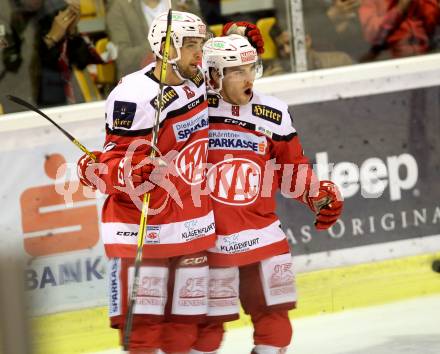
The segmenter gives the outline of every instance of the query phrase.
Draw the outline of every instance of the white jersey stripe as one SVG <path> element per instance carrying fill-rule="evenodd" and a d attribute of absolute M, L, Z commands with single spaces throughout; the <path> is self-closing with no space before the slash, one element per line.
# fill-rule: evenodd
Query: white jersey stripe
<path fill-rule="evenodd" d="M 204 216 L 197 218 L 179 222 L 174 222 L 169 224 L 153 225 L 148 225 L 146 233 L 145 244 L 179 244 L 189 242 L 213 234 L 215 230 L 214 216 L 212 211 Z M 116 244 L 137 245 L 138 224 L 133 224 L 117 222 L 107 222 L 102 224 L 102 232 L 104 244 Z"/>
<path fill-rule="evenodd" d="M 280 227 L 280 221 L 278 220 L 263 228 L 257 229 L 248 229 L 228 235 L 217 235 L 216 247 L 209 249 L 209 252 L 220 254 L 236 254 L 250 251 L 287 239 L 283 231 Z"/>

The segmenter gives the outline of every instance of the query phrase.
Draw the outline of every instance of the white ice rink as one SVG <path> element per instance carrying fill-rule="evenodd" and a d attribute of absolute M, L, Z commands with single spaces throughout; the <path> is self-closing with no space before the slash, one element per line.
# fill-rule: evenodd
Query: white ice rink
<path fill-rule="evenodd" d="M 293 343 L 288 351 L 289 354 L 440 354 L 440 295 L 435 295 L 407 300 L 384 305 L 351 310 L 333 314 L 322 315 L 294 320 L 294 336 Z M 249 354 L 252 347 L 251 329 L 248 327 L 229 331 L 226 335 L 224 342 L 219 354 Z M 101 354 L 118 354 L 122 352 L 114 350 L 98 353 Z"/>
<path fill-rule="evenodd" d="M 293 321 L 294 329 L 294 338 L 289 353 L 294 354 L 431 354 L 440 354 L 440 295 L 437 295 L 378 306 L 352 310 L 338 313 L 299 319 Z M 226 340 L 220 354 L 249 354 L 252 346 L 251 332 L 248 328 L 231 331 L 226 335 Z"/>

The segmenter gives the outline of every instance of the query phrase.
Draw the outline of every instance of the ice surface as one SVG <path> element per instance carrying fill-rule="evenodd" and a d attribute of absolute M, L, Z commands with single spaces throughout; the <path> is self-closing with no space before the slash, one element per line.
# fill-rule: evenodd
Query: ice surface
<path fill-rule="evenodd" d="M 440 354 L 440 294 L 376 306 L 349 310 L 333 314 L 327 314 L 293 320 L 294 330 L 294 337 L 287 354 Z M 250 327 L 227 331 L 219 354 L 249 354 L 252 348 L 252 331 Z M 98 353 L 102 354 L 118 354 L 123 352 L 116 350 Z"/>

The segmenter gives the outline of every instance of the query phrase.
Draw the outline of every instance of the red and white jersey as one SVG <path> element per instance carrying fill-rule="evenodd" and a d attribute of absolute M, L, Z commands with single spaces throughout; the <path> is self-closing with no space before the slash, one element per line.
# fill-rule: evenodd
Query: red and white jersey
<path fill-rule="evenodd" d="M 241 106 L 232 105 L 214 95 L 208 95 L 209 107 L 209 135 L 208 158 L 210 167 L 207 173 L 207 179 L 214 208 L 217 238 L 216 247 L 210 249 L 209 265 L 220 266 L 238 266 L 253 263 L 272 256 L 289 252 L 288 242 L 276 213 L 276 192 L 281 186 L 283 190 L 296 192 L 290 196 L 302 200 L 305 191 L 310 188 L 310 181 L 313 173 L 307 158 L 304 154 L 286 104 L 275 98 L 254 92 L 252 99 L 248 104 Z"/>
<path fill-rule="evenodd" d="M 187 80 L 179 86 L 165 86 L 158 139 L 158 155 L 175 167 L 175 171 L 167 177 L 176 190 L 170 192 L 160 187 L 154 188 L 151 193 L 149 213 L 143 254 L 145 258 L 162 258 L 193 253 L 212 247 L 215 242 L 215 227 L 212 206 L 209 196 L 201 194 L 194 203 L 192 196 L 192 189 L 196 189 L 206 183 L 204 169 L 207 158 L 208 126 L 208 107 L 206 97 L 206 87 L 201 73 L 193 81 Z M 141 156 L 148 156 L 151 149 L 149 144 L 151 140 L 156 111 L 156 99 L 158 92 L 158 80 L 153 76 L 154 63 L 139 71 L 124 77 L 110 94 L 106 102 L 106 142 L 100 161 L 108 166 L 108 173 L 101 173 L 101 177 L 105 182 L 108 196 L 103 207 L 102 218 L 102 235 L 107 257 L 135 257 L 137 238 L 141 213 L 128 194 L 115 188 L 126 185 L 120 175 L 120 163 L 131 143 L 141 143 L 134 153 Z"/>

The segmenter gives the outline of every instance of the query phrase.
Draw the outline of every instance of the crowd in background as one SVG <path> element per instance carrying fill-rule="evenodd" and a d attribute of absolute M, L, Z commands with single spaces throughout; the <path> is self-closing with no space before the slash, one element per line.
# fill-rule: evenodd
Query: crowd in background
<path fill-rule="evenodd" d="M 167 10 L 169 0 L 0 0 L 0 47 L 1 52 L 0 75 L 0 114 L 21 110 L 19 106 L 6 102 L 4 94 L 14 94 L 24 98 L 41 107 L 55 106 L 103 99 L 122 76 L 139 69 L 154 59 L 147 40 L 149 24 L 157 14 Z M 301 2 L 286 0 L 264 0 L 257 2 L 249 0 L 172 0 L 173 9 L 195 13 L 204 19 L 214 34 L 219 35 L 223 24 L 229 21 L 245 20 L 256 23 L 263 35 L 266 50 L 262 56 L 266 76 L 305 70 L 311 70 L 439 52 L 440 48 L 440 0 L 303 0 L 302 9 L 297 7 Z M 297 55 L 305 55 L 307 67 L 296 66 Z M 303 52 L 294 44 L 298 42 L 304 42 Z M 298 12 L 304 21 L 299 21 Z"/>

